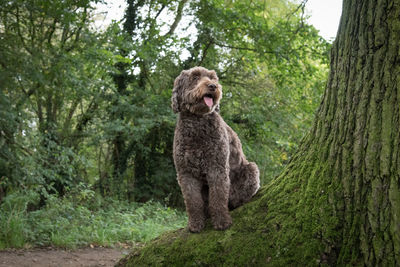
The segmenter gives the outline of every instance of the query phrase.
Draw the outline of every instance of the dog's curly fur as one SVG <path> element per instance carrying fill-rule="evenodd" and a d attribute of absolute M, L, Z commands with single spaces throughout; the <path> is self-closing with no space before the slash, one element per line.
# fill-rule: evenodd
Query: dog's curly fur
<path fill-rule="evenodd" d="M 222 96 L 222 89 L 215 71 L 206 69 L 202 67 L 195 67 L 184 71 L 175 80 L 172 95 L 172 108 L 179 116 L 175 131 L 173 152 L 175 165 L 178 176 L 178 182 L 182 191 L 189 219 L 188 225 L 191 232 L 199 232 L 204 228 L 206 217 L 211 216 L 212 222 L 215 229 L 224 230 L 233 223 L 228 210 L 233 209 L 249 201 L 259 188 L 259 170 L 255 163 L 247 161 L 242 151 L 241 143 L 237 135 L 224 121 L 218 112 L 219 102 Z"/>

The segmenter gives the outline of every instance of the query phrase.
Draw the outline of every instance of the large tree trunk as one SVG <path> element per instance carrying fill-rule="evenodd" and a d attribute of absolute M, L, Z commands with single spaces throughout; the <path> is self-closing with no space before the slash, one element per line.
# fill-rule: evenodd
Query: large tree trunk
<path fill-rule="evenodd" d="M 396 266 L 400 265 L 400 101 L 400 2 L 396 0 L 345 0 L 338 36 L 332 48 L 331 61 L 331 70 L 326 90 L 312 129 L 304 139 L 299 149 L 283 173 L 260 191 L 254 201 L 232 212 L 234 224 L 231 229 L 221 232 L 209 229 L 200 234 L 190 234 L 186 229 L 170 233 L 140 249 L 136 250 L 120 263 L 133 266 L 153 265 L 227 265 L 238 266 L 249 265 L 260 266 L 268 264 L 278 266 L 315 265 L 320 264 L 339 265 Z"/>

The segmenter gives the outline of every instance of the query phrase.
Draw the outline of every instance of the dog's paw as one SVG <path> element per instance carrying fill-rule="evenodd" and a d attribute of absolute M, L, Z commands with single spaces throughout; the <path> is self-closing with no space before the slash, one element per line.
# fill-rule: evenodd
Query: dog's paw
<path fill-rule="evenodd" d="M 228 214 L 224 216 L 216 216 L 212 221 L 214 228 L 214 229 L 219 230 L 225 230 L 229 228 L 232 224 L 232 220 L 229 214 Z"/>
<path fill-rule="evenodd" d="M 189 231 L 193 233 L 197 233 L 201 232 L 201 231 L 205 226 L 205 222 L 201 220 L 197 220 L 195 221 L 189 221 L 188 225 Z"/>

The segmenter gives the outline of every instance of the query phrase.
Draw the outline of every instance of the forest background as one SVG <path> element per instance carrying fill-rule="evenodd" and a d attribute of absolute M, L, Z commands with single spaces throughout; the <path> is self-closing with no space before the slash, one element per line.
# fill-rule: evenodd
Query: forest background
<path fill-rule="evenodd" d="M 170 108 L 171 91 L 174 79 L 184 69 L 199 65 L 216 70 L 223 88 L 221 113 L 225 120 L 240 136 L 246 156 L 260 167 L 262 185 L 275 178 L 295 150 L 300 140 L 310 126 L 327 79 L 330 43 L 323 39 L 314 27 L 306 23 L 305 4 L 286 0 L 205 1 L 201 0 L 128 0 L 124 18 L 121 22 L 114 22 L 100 32 L 94 26 L 96 1 L 82 0 L 17 0 L 9 1 L 1 0 L 0 15 L 0 248 L 42 246 L 49 245 L 65 247 L 85 246 L 89 244 L 108 245 L 146 241 L 167 230 L 185 226 L 186 218 L 172 160 L 172 143 L 176 116 Z"/>

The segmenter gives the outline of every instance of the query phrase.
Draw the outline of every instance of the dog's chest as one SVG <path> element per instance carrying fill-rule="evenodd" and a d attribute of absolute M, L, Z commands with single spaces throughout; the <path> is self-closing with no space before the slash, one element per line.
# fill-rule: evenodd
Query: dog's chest
<path fill-rule="evenodd" d="M 227 141 L 227 132 L 221 120 L 217 118 L 212 117 L 207 119 L 182 119 L 178 124 L 176 134 L 179 135 L 179 139 L 183 141 L 184 145 L 189 148 L 196 149 L 206 148 L 218 146 Z"/>
<path fill-rule="evenodd" d="M 225 125 L 222 120 L 217 117 L 212 117 L 209 119 L 198 120 L 194 119 L 179 119 L 175 133 L 174 144 L 174 154 L 175 160 L 178 165 L 183 164 L 187 167 L 198 168 L 204 165 L 208 165 L 212 162 L 223 165 L 225 164 L 229 154 L 229 144 L 227 131 Z"/>

